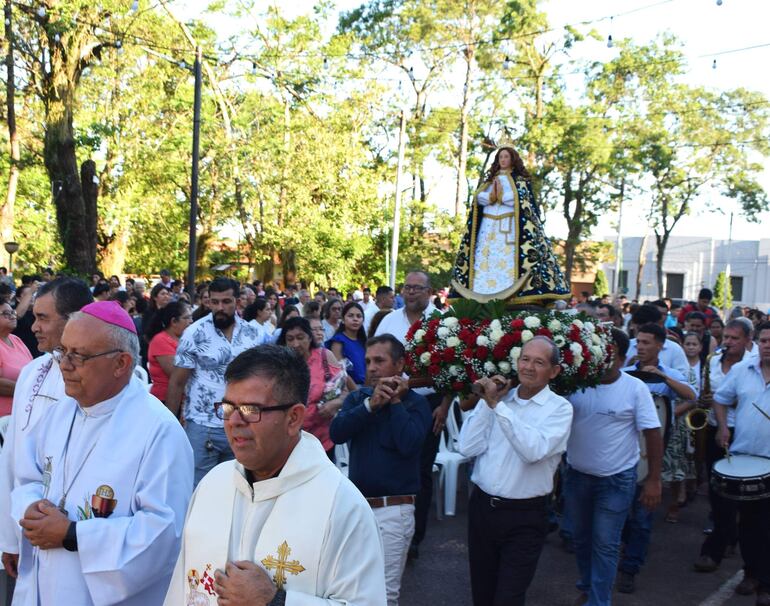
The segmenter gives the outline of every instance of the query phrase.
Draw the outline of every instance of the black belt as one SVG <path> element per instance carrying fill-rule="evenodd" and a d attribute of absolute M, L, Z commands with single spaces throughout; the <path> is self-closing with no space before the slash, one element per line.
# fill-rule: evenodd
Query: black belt
<path fill-rule="evenodd" d="M 490 507 L 494 509 L 510 510 L 521 509 L 535 509 L 544 508 L 547 504 L 549 495 L 540 496 L 522 499 L 511 499 L 490 495 L 478 488 L 479 495 L 482 499 L 489 502 Z"/>

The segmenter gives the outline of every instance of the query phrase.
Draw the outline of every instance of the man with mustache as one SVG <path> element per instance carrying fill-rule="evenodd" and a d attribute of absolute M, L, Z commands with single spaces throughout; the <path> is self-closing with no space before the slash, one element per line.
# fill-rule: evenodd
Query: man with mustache
<path fill-rule="evenodd" d="M 224 373 L 228 364 L 239 354 L 266 341 L 266 335 L 240 318 L 236 313 L 237 300 L 240 293 L 239 283 L 229 278 L 216 278 L 209 286 L 209 307 L 212 313 L 191 324 L 180 338 L 174 361 L 175 368 L 170 378 L 166 404 L 174 414 L 179 415 L 183 394 L 187 397 L 181 417 L 194 452 L 195 466 L 195 485 L 217 464 L 233 459 L 233 454 L 224 432 L 223 421 L 216 416 L 213 403 L 222 399 L 225 389 Z"/>

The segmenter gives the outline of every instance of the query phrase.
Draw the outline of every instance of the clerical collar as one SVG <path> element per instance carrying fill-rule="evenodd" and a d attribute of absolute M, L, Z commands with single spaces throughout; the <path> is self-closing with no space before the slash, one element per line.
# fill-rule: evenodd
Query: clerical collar
<path fill-rule="evenodd" d="M 119 393 L 112 397 L 89 407 L 82 407 L 78 402 L 78 406 L 80 414 L 88 418 L 91 417 L 100 417 L 109 415 L 114 411 L 119 401 L 122 397 L 130 384 L 130 381 Z"/>
<path fill-rule="evenodd" d="M 252 471 L 244 467 L 244 474 L 247 481 L 250 485 L 263 481 L 256 478 Z M 265 479 L 273 479 L 278 477 L 283 469 L 282 467 L 277 470 L 275 474 L 269 478 Z"/>

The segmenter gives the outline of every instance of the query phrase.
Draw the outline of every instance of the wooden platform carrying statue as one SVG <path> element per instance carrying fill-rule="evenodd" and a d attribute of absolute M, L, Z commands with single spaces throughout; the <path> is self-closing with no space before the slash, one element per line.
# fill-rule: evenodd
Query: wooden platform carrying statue
<path fill-rule="evenodd" d="M 540 210 L 534 200 L 530 178 L 518 153 L 511 147 L 500 147 L 483 183 L 474 196 L 453 273 L 452 296 L 475 300 L 482 303 L 500 299 L 510 305 L 547 305 L 557 299 L 567 299 L 570 295 L 570 289 L 558 264 L 551 244 L 544 231 Z"/>

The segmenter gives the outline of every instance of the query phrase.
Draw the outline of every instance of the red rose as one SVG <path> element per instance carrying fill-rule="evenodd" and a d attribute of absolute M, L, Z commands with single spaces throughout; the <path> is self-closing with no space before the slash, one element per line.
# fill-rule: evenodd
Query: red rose
<path fill-rule="evenodd" d="M 464 390 L 466 385 L 462 382 L 458 381 L 455 382 L 453 382 L 451 386 L 452 390 L 456 392 L 460 392 Z"/>
<path fill-rule="evenodd" d="M 588 365 L 584 363 L 579 367 L 578 371 L 578 375 L 582 378 L 586 378 L 588 374 L 589 370 Z"/>
<path fill-rule="evenodd" d="M 425 335 L 424 340 L 428 345 L 432 345 L 435 344 L 436 340 L 436 334 L 435 330 L 429 330 Z"/>
<path fill-rule="evenodd" d="M 553 334 L 552 333 L 549 329 L 545 327 L 540 327 L 536 332 L 537 335 L 545 336 L 549 338 L 553 338 Z"/>
<path fill-rule="evenodd" d="M 433 351 L 431 354 L 431 363 L 434 364 L 439 364 L 442 360 L 442 356 L 441 352 L 437 351 Z"/>
<path fill-rule="evenodd" d="M 427 347 L 424 345 L 419 345 L 415 347 L 413 351 L 414 351 L 415 356 L 419 356 L 427 351 Z"/>
<path fill-rule="evenodd" d="M 518 330 L 515 331 L 509 334 L 512 342 L 511 345 L 513 345 L 520 344 L 522 340 L 522 332 Z"/>
<path fill-rule="evenodd" d="M 455 348 L 452 347 L 447 349 L 443 351 L 442 356 L 443 361 L 446 362 L 452 362 L 456 356 L 456 352 Z"/>
<path fill-rule="evenodd" d="M 435 376 L 439 374 L 440 370 L 440 366 L 432 364 L 428 367 L 428 371 L 430 376 Z"/>
<path fill-rule="evenodd" d="M 580 340 L 580 329 L 573 325 L 568 334 L 568 335 L 571 340 L 579 342 Z"/>
<path fill-rule="evenodd" d="M 479 376 L 477 374 L 470 365 L 466 367 L 466 372 L 468 376 L 469 381 L 472 383 L 478 380 Z"/>
<path fill-rule="evenodd" d="M 467 318 L 461 318 L 459 321 L 460 325 L 464 327 L 472 326 L 475 322 L 471 319 Z"/>
<path fill-rule="evenodd" d="M 502 341 L 496 345 L 493 350 L 492 354 L 495 361 L 499 361 L 504 359 L 507 357 L 509 350 L 502 342 Z"/>
<path fill-rule="evenodd" d="M 475 353 L 473 349 L 471 348 L 467 348 L 469 349 L 464 350 L 462 354 L 463 357 L 468 360 L 472 360 L 474 357 Z"/>
<path fill-rule="evenodd" d="M 567 349 L 563 351 L 563 360 L 566 364 L 571 366 L 574 362 L 574 356 L 571 350 Z"/>
<path fill-rule="evenodd" d="M 488 358 L 489 354 L 489 349 L 486 347 L 481 346 L 476 349 L 476 358 L 481 360 L 485 360 Z"/>
<path fill-rule="evenodd" d="M 428 322 L 428 324 L 429 328 L 433 330 L 437 329 L 440 323 L 440 319 L 433 319 Z"/>
<path fill-rule="evenodd" d="M 524 321 L 521 319 L 515 319 L 511 321 L 510 325 L 512 329 L 519 330 L 523 329 L 525 326 Z"/>
<path fill-rule="evenodd" d="M 475 342 L 476 336 L 472 330 L 465 328 L 460 330 L 458 334 L 458 338 L 467 345 L 473 345 Z"/>

